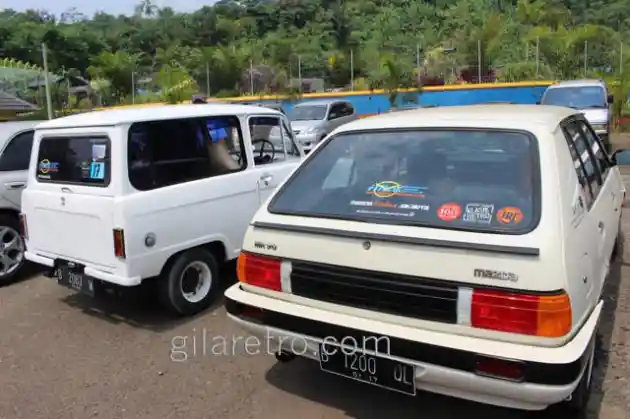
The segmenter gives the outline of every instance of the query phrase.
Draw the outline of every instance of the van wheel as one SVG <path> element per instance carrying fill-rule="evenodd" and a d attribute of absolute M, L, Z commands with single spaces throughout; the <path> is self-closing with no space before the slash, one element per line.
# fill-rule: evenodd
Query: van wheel
<path fill-rule="evenodd" d="M 561 417 L 582 418 L 585 417 L 588 403 L 590 397 L 593 378 L 595 358 L 596 334 L 594 334 L 586 367 L 578 385 L 571 395 L 571 399 L 563 402 L 558 405 L 559 413 L 563 413 Z"/>
<path fill-rule="evenodd" d="M 177 256 L 162 274 L 160 281 L 159 297 L 163 305 L 168 309 L 179 315 L 186 316 L 194 315 L 208 308 L 215 300 L 219 292 L 219 273 L 218 264 L 214 256 L 208 251 L 201 249 L 191 249 Z"/>
<path fill-rule="evenodd" d="M 0 285 L 4 285 L 10 283 L 14 278 L 26 261 L 24 256 L 25 248 L 24 242 L 19 232 L 19 220 L 15 217 L 3 213 L 0 217 Z"/>

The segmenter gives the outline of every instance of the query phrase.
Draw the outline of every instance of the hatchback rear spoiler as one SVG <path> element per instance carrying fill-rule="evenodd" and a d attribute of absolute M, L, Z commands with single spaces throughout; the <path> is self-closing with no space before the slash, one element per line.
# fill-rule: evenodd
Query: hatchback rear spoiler
<path fill-rule="evenodd" d="M 477 243 L 452 241 L 435 239 L 401 236 L 387 234 L 369 233 L 317 227 L 289 225 L 279 223 L 259 222 L 254 222 L 250 224 L 255 228 L 319 235 L 379 241 L 436 247 L 486 252 L 490 252 L 528 256 L 540 256 L 540 248 L 495 245 Z"/>

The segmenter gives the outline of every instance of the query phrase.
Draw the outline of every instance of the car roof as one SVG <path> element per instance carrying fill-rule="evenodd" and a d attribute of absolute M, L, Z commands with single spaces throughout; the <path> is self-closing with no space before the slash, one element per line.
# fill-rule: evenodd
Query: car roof
<path fill-rule="evenodd" d="M 605 82 L 601 80 L 597 79 L 578 79 L 576 80 L 572 80 L 562 81 L 552 85 L 548 88 L 572 87 L 593 86 L 600 86 L 605 87 Z"/>
<path fill-rule="evenodd" d="M 37 125 L 45 121 L 12 121 L 8 122 L 0 122 L 0 140 L 4 140 L 16 133 L 24 130 L 33 129 Z"/>
<path fill-rule="evenodd" d="M 309 106 L 311 105 L 316 106 L 320 106 L 329 105 L 337 103 L 348 103 L 348 102 L 344 100 L 332 99 L 330 100 L 317 100 L 302 102 L 295 105 L 293 106 L 296 107 Z"/>
<path fill-rule="evenodd" d="M 543 130 L 547 132 L 553 132 L 561 121 L 569 116 L 581 114 L 578 110 L 557 106 L 533 105 L 509 105 L 497 104 L 481 105 L 455 106 L 412 109 L 402 112 L 386 113 L 371 117 L 359 119 L 341 126 L 335 132 L 347 132 L 365 130 L 405 128 L 476 128 L 522 130 L 528 131 Z"/>
<path fill-rule="evenodd" d="M 230 104 L 214 104 L 198 104 L 151 106 L 131 108 L 122 108 L 82 113 L 51 120 L 37 125 L 37 129 L 50 129 L 76 127 L 109 126 L 139 122 L 157 121 L 184 118 L 190 118 L 212 116 L 241 115 L 251 114 L 282 115 L 281 112 L 269 108 L 258 106 Z"/>

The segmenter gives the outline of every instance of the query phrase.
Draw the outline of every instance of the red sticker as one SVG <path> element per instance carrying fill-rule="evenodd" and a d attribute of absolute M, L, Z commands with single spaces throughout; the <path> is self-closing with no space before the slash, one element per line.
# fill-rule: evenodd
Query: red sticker
<path fill-rule="evenodd" d="M 437 211 L 437 215 L 441 220 L 446 221 L 452 221 L 456 220 L 461 217 L 462 213 L 462 209 L 460 205 L 456 203 L 446 203 L 439 207 Z"/>

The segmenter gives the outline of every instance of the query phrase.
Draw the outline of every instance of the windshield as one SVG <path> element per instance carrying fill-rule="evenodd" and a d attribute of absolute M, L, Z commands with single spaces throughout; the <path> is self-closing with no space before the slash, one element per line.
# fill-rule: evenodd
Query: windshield
<path fill-rule="evenodd" d="M 520 132 L 469 130 L 435 131 L 398 131 L 341 134 L 332 138 L 292 176 L 270 203 L 269 212 L 274 213 L 392 224 L 402 224 L 486 232 L 521 234 L 532 230 L 538 222 L 539 206 L 539 177 L 537 143 L 531 135 Z"/>
<path fill-rule="evenodd" d="M 541 103 L 544 105 L 564 106 L 577 109 L 607 108 L 606 95 L 604 88 L 597 86 L 585 86 L 583 87 L 565 87 L 549 88 L 546 92 Z"/>
<path fill-rule="evenodd" d="M 295 106 L 291 113 L 291 121 L 303 121 L 320 120 L 324 120 L 326 117 L 327 106 L 323 105 L 315 105 L 311 106 Z"/>

